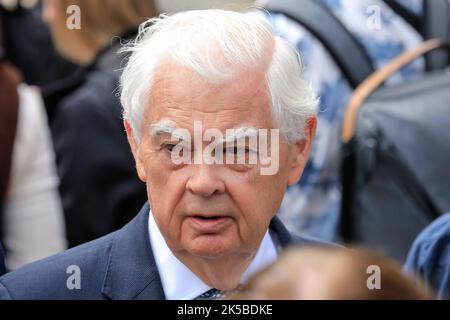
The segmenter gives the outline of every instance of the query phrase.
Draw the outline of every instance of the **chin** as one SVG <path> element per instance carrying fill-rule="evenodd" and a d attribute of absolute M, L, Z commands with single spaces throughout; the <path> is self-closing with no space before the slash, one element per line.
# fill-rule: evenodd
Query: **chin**
<path fill-rule="evenodd" d="M 187 251 L 192 255 L 201 257 L 206 258 L 219 258 L 230 254 L 236 251 L 236 246 L 235 246 L 228 242 L 226 242 L 222 239 L 214 239 L 219 237 L 206 235 L 205 236 L 201 236 L 191 241 Z"/>

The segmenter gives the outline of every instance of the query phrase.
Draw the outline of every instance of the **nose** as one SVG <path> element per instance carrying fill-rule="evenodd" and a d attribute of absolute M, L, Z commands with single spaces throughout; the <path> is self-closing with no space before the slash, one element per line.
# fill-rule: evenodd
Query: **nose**
<path fill-rule="evenodd" d="M 221 178 L 218 169 L 215 165 L 201 164 L 196 165 L 192 165 L 193 172 L 188 181 L 186 185 L 187 190 L 194 194 L 199 195 L 203 197 L 208 197 L 221 194 L 225 192 L 225 183 Z"/>

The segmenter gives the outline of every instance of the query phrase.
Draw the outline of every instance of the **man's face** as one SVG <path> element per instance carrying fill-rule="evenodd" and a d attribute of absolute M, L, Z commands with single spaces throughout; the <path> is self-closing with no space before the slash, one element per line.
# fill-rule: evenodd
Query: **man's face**
<path fill-rule="evenodd" d="M 304 167 L 309 149 L 309 142 L 302 142 L 289 147 L 280 136 L 279 143 L 279 170 L 273 175 L 261 175 L 260 164 L 174 164 L 171 157 L 171 152 L 175 143 L 169 134 L 151 134 L 152 126 L 162 121 L 169 121 L 177 128 L 187 129 L 194 138 L 194 122 L 201 122 L 202 130 L 217 129 L 224 133 L 228 129 L 237 128 L 242 126 L 267 129 L 275 128 L 270 113 L 269 98 L 264 73 L 256 72 L 248 72 L 225 84 L 211 85 L 187 68 L 174 64 L 158 69 L 150 97 L 150 106 L 145 116 L 139 148 L 134 143 L 131 130 L 127 125 L 128 134 L 137 163 L 138 175 L 147 185 L 148 196 L 154 217 L 159 228 L 172 252 L 178 256 L 186 255 L 207 258 L 222 257 L 232 254 L 252 254 L 257 250 L 272 218 L 280 206 L 287 185 L 297 182 Z M 224 153 L 231 152 L 223 147 Z"/>

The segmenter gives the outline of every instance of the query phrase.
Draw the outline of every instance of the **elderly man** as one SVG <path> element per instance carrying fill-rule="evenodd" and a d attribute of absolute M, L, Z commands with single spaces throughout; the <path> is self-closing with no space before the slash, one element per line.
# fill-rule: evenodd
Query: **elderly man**
<path fill-rule="evenodd" d="M 121 97 L 124 108 L 125 126 L 139 177 L 147 185 L 148 202 L 135 219 L 122 229 L 107 236 L 11 273 L 0 279 L 0 296 L 9 299 L 190 299 L 219 298 L 236 289 L 252 275 L 275 260 L 279 251 L 291 244 L 317 244 L 313 241 L 292 236 L 275 216 L 287 186 L 297 183 L 305 166 L 316 128 L 315 111 L 316 99 L 309 86 L 300 77 L 300 64 L 297 52 L 283 40 L 273 35 L 270 25 L 256 15 L 216 10 L 186 12 L 148 21 L 135 42 L 125 49 L 132 53 L 122 75 Z"/>

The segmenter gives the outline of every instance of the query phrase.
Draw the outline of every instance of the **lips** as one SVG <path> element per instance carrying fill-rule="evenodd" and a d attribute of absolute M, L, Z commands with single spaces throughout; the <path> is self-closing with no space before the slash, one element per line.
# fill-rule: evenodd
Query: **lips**
<path fill-rule="evenodd" d="M 192 227 L 198 231 L 202 233 L 208 233 L 210 234 L 219 232 L 225 228 L 233 219 L 229 216 L 211 215 L 205 214 L 201 214 L 197 215 L 189 215 L 188 219 Z"/>

